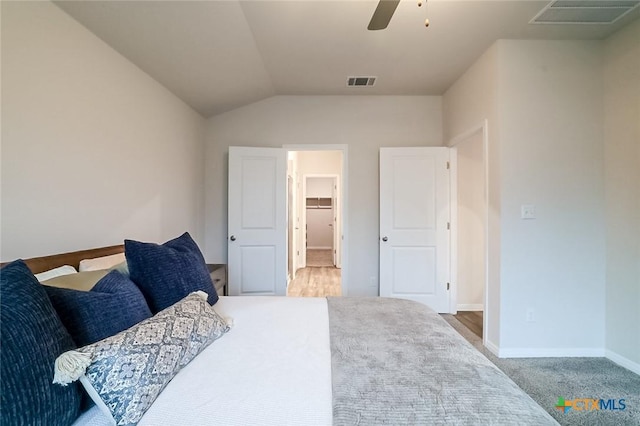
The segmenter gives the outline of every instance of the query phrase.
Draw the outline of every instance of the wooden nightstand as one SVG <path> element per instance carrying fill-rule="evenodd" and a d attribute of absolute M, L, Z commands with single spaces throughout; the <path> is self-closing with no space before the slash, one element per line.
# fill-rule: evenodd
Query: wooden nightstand
<path fill-rule="evenodd" d="M 217 293 L 220 296 L 227 296 L 227 289 L 226 264 L 208 264 L 210 275 Z"/>

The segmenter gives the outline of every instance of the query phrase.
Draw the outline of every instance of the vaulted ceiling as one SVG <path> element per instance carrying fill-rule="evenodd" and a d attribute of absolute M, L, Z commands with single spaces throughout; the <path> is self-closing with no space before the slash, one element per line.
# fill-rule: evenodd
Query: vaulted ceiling
<path fill-rule="evenodd" d="M 546 1 L 429 0 L 420 8 L 416 1 L 402 0 L 386 31 L 367 31 L 367 25 L 378 2 L 369 0 L 335 1 L 328 0 L 260 1 L 57 1 L 58 6 L 206 117 L 224 112 L 273 95 L 441 95 L 496 39 L 603 39 L 640 16 L 639 7 L 612 25 L 533 25 L 528 22 L 550 2 Z M 378 77 L 374 87 L 346 87 L 347 77 L 361 75 Z M 423 21 L 428 17 L 432 25 L 426 28 Z"/>

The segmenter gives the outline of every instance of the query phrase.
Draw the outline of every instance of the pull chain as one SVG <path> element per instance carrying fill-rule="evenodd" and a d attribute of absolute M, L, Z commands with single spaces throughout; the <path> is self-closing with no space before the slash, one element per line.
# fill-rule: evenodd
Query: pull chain
<path fill-rule="evenodd" d="M 425 27 L 429 27 L 430 23 L 430 22 L 429 18 L 426 18 L 425 21 Z M 423 1 L 422 0 L 418 0 L 417 5 L 419 6 L 417 7 L 422 7 L 423 3 Z M 428 0 L 424 0 L 425 6 L 425 11 L 426 9 L 426 1 Z"/>

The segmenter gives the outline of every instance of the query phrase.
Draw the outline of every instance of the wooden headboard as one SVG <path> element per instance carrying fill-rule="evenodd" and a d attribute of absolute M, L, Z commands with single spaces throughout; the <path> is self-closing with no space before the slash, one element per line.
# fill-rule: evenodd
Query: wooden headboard
<path fill-rule="evenodd" d="M 94 258 L 116 254 L 124 252 L 124 245 L 113 245 L 115 246 L 104 247 L 53 255 L 28 259 L 23 260 L 34 274 L 49 270 L 64 265 L 70 265 L 77 269 L 78 269 L 80 260 Z"/>

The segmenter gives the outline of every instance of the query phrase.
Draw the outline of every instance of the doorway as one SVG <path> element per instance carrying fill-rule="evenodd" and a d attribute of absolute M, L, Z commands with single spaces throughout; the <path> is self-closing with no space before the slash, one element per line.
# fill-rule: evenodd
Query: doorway
<path fill-rule="evenodd" d="M 338 175 L 304 175 L 303 180 L 303 196 L 305 207 L 303 218 L 303 225 L 306 230 L 305 234 L 306 242 L 305 246 L 306 254 L 306 260 L 305 265 L 309 267 L 337 267 L 337 247 L 339 242 L 336 230 L 338 222 L 337 197 Z"/>
<path fill-rule="evenodd" d="M 452 197 L 455 208 L 452 212 L 453 228 L 452 243 L 455 254 L 452 269 L 455 292 L 455 304 L 452 308 L 452 312 L 456 312 L 463 317 L 473 318 L 475 326 L 480 329 L 475 332 L 481 336 L 486 345 L 486 332 L 488 312 L 487 307 L 488 229 L 487 138 L 486 121 L 480 125 L 454 139 L 450 144 L 453 150 L 452 163 L 452 176 L 455 182 L 452 186 Z"/>
<path fill-rule="evenodd" d="M 288 209 L 289 236 L 288 240 L 291 246 L 289 265 L 290 276 L 287 291 L 288 296 L 314 297 L 339 296 L 343 294 L 342 289 L 343 216 L 343 178 L 344 158 L 342 150 L 328 150 L 310 151 L 288 150 L 288 176 L 292 181 L 288 198 L 291 204 Z"/>

